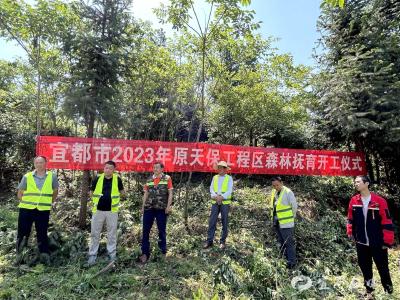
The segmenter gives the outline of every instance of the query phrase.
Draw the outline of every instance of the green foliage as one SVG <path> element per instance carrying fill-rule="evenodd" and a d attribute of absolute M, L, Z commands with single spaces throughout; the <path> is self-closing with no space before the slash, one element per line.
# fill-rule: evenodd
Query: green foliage
<path fill-rule="evenodd" d="M 323 4 L 327 4 L 333 7 L 336 7 L 337 6 L 341 8 L 344 8 L 345 4 L 345 0 L 324 0 L 326 1 L 322 2 L 322 6 Z"/>
<path fill-rule="evenodd" d="M 182 54 L 184 42 L 166 42 L 164 37 L 160 32 L 152 30 L 146 23 L 137 22 L 137 36 L 134 40 L 135 45 L 129 55 L 129 62 L 131 69 L 126 81 L 121 87 L 122 100 L 120 104 L 126 120 L 113 130 L 117 132 L 123 130 L 129 138 L 138 139 L 177 140 L 183 140 L 183 135 L 195 107 L 193 86 L 194 82 L 195 67 L 189 62 L 178 62 L 175 57 Z"/>
<path fill-rule="evenodd" d="M 319 22 L 319 26 L 323 35 L 323 44 L 326 50 L 319 58 L 322 65 L 322 71 L 318 76 L 315 93 L 319 99 L 317 112 L 320 117 L 317 121 L 320 131 L 326 131 L 334 144 L 342 143 L 347 144 L 350 148 L 366 152 L 369 165 L 369 171 L 373 178 L 381 179 L 382 175 L 392 182 L 398 181 L 399 175 L 397 171 L 400 165 L 399 156 L 399 148 L 400 107 L 398 99 L 400 78 L 400 64 L 396 58 L 400 52 L 400 43 L 398 31 L 400 24 L 400 5 L 398 1 L 348 1 L 345 8 L 341 11 L 325 9 Z"/>
<path fill-rule="evenodd" d="M 216 294 L 211 298 L 207 297 L 203 290 L 200 288 L 195 292 L 193 294 L 193 300 L 218 300 L 219 298 L 217 294 Z"/>
<path fill-rule="evenodd" d="M 64 41 L 64 51 L 71 61 L 71 73 L 70 86 L 64 106 L 67 115 L 73 118 L 80 118 L 87 128 L 89 137 L 93 137 L 93 129 L 95 120 L 107 121 L 111 124 L 114 120 L 118 120 L 119 114 L 116 112 L 120 109 L 115 100 L 118 93 L 119 78 L 127 71 L 126 66 L 127 54 L 124 48 L 130 44 L 130 33 L 131 27 L 129 23 L 128 6 L 131 2 L 125 0 L 104 2 L 95 0 L 89 3 L 73 3 L 72 8 L 81 19 L 80 23 L 72 25 Z"/>
<path fill-rule="evenodd" d="M 26 115 L 20 113 L 20 109 L 22 102 L 26 95 L 22 92 L 18 91 L 16 81 L 22 66 L 18 63 L 11 63 L 0 61 L 0 76 L 1 80 L 0 85 L 0 163 L 2 167 L 0 171 L 0 183 L 3 187 L 5 191 L 11 190 L 14 183 L 18 176 L 25 171 L 31 159 L 34 155 L 34 135 L 31 128 L 28 124 L 28 119 Z"/>
<path fill-rule="evenodd" d="M 1 0 L 0 5 L 2 8 L 0 15 L 0 34 L 8 39 L 17 41 L 24 49 L 27 53 L 30 59 L 35 60 L 36 52 L 39 45 L 39 39 L 47 45 L 56 44 L 60 41 L 60 32 L 67 31 L 68 23 L 73 16 L 67 4 L 61 1 L 49 1 L 39 0 L 34 6 L 24 1 Z"/>
<path fill-rule="evenodd" d="M 60 117 L 58 108 L 61 101 L 61 97 L 65 91 L 65 80 L 67 64 L 60 50 L 63 40 L 63 33 L 68 31 L 69 25 L 75 22 L 76 18 L 68 4 L 61 1 L 38 1 L 33 5 L 24 1 L 16 1 L 2 0 L 0 4 L 2 8 L 0 15 L 0 35 L 8 40 L 12 40 L 22 47 L 28 57 L 28 61 L 18 60 L 14 76 L 15 91 L 11 92 L 8 97 L 8 101 L 17 103 L 19 110 L 25 109 L 23 116 L 28 116 L 28 126 L 32 127 L 36 124 L 38 118 L 42 124 L 45 132 L 54 131 L 59 127 L 64 127 Z"/>
<path fill-rule="evenodd" d="M 204 134 L 203 126 L 205 122 L 207 108 L 213 101 L 213 91 L 209 88 L 214 82 L 218 82 L 219 78 L 213 76 L 216 66 L 212 59 L 216 46 L 225 39 L 224 33 L 225 29 L 229 28 L 232 35 L 237 38 L 252 34 L 252 32 L 259 28 L 259 23 L 253 21 L 254 17 L 254 11 L 245 10 L 241 5 L 247 5 L 249 1 L 222 1 L 205 1 L 209 11 L 207 13 L 208 17 L 202 22 L 196 9 L 193 1 L 170 1 L 169 5 L 162 4 L 160 8 L 155 10 L 161 22 L 172 24 L 175 29 L 179 30 L 185 40 L 190 52 L 185 55 L 189 62 L 198 70 L 194 87 L 197 87 L 195 107 L 197 111 L 193 114 L 189 125 L 188 136 L 187 140 L 191 140 L 191 132 L 194 126 L 193 125 L 198 120 L 196 139 L 197 143 Z M 194 22 L 190 22 L 192 18 Z"/>
<path fill-rule="evenodd" d="M 35 135 L 37 123 L 42 125 L 43 133 L 50 134 L 62 133 L 69 136 L 68 123 L 60 117 L 59 107 L 65 87 L 65 81 L 66 63 L 59 49 L 61 40 L 60 33 L 66 30 L 68 24 L 73 18 L 67 4 L 60 1 L 38 1 L 35 6 L 22 1 L 11 1 L 5 0 L 0 2 L 2 9 L 0 13 L 0 33 L 3 38 L 17 42 L 26 52 L 28 60 L 18 59 L 13 62 L 1 61 L 0 74 L 1 81 L 0 90 L 1 150 L 0 162 L 2 166 L 0 180 L 6 190 L 12 189 L 15 182 L 30 167 L 30 163 L 35 153 Z"/>
<path fill-rule="evenodd" d="M 76 219 L 78 206 L 74 199 L 64 199 L 51 217 L 50 239 L 52 247 L 52 267 L 46 267 L 35 262 L 36 247 L 34 234 L 22 261 L 32 265 L 23 264 L 18 267 L 13 265 L 15 258 L 14 246 L 17 214 L 15 203 L 1 204 L 0 215 L 0 238 L 4 246 L 0 250 L 0 287 L 2 299 L 26 298 L 33 299 L 106 299 L 112 297 L 116 299 L 157 299 L 161 296 L 168 299 L 305 299 L 320 297 L 326 299 L 356 299 L 363 291 L 361 274 L 357 266 L 354 245 L 347 239 L 345 231 L 345 216 L 328 206 L 310 218 L 305 218 L 310 205 L 322 201 L 302 189 L 307 184 L 291 185 L 300 203 L 296 233 L 299 267 L 292 273 L 286 269 L 285 260 L 279 257 L 273 229 L 270 225 L 265 201 L 271 189 L 258 187 L 236 190 L 241 202 L 231 212 L 229 237 L 226 250 L 222 251 L 216 247 L 208 251 L 200 249 L 206 235 L 209 206 L 206 186 L 199 185 L 194 188 L 196 194 L 201 194 L 204 199 L 192 203 L 197 213 L 189 219 L 190 233 L 184 228 L 182 202 L 177 202 L 168 223 L 168 238 L 169 252 L 165 260 L 159 255 L 157 247 L 157 232 L 151 233 L 152 256 L 150 262 L 142 267 L 135 263 L 139 250 L 141 230 L 139 215 L 140 198 L 134 194 L 129 195 L 119 216 L 118 261 L 117 266 L 108 272 L 97 275 L 107 263 L 105 234 L 100 246 L 98 264 L 91 268 L 85 268 L 89 232 L 78 230 Z M 319 180 L 316 176 L 314 184 L 322 190 L 335 190 L 334 183 L 327 180 Z M 310 287 L 303 290 L 293 283 L 297 279 L 313 282 Z M 398 252 L 390 251 L 391 270 L 396 271 L 395 261 L 400 258 Z M 382 297 L 384 292 L 379 286 L 375 296 Z M 394 285 L 398 285 L 398 278 L 393 275 Z M 393 297 L 398 297 L 397 290 Z"/>
<path fill-rule="evenodd" d="M 23 173 L 31 167 L 37 118 L 41 120 L 42 133 L 53 134 L 181 141 L 194 140 L 192 132 L 198 130 L 199 138 L 212 142 L 259 146 L 335 148 L 345 150 L 365 150 L 376 175 L 396 183 L 399 166 L 399 63 L 399 1 L 350 1 L 328 0 L 323 2 L 343 9 L 334 9 L 324 5 L 320 24 L 326 51 L 320 56 L 321 72 L 312 79 L 310 68 L 295 65 L 290 54 L 278 54 L 273 48 L 273 38 L 264 39 L 256 33 L 260 25 L 254 19 L 255 12 L 244 8 L 251 2 L 231 0 L 209 1 L 209 19 L 202 25 L 191 1 L 173 1 L 155 11 L 164 22 L 172 24 L 180 33 L 168 40 L 162 30 L 154 30 L 150 24 L 132 18 L 129 13 L 130 1 L 37 1 L 35 5 L 22 1 L 0 0 L 0 37 L 18 42 L 29 57 L 11 62 L 0 61 L 0 182 L 4 189 L 12 189 Z M 89 232 L 78 229 L 78 195 L 80 173 L 61 171 L 61 190 L 69 191 L 54 214 L 49 232 L 52 268 L 39 264 L 33 235 L 29 245 L 18 259 L 22 266 L 14 266 L 17 213 L 15 202 L 1 199 L 0 220 L 0 298 L 5 299 L 157 299 L 161 297 L 173 299 L 315 299 L 356 299 L 362 291 L 362 286 L 350 286 L 354 279 L 361 281 L 356 264 L 354 248 L 346 237 L 344 212 L 352 190 L 351 179 L 336 177 L 301 177 L 289 182 L 300 202 L 299 217 L 296 232 L 300 266 L 293 274 L 288 272 L 275 244 L 268 206 L 269 190 L 247 179 L 240 180 L 232 209 L 228 247 L 224 252 L 219 250 L 201 251 L 201 245 L 206 235 L 209 199 L 207 184 L 175 189 L 175 213 L 170 217 L 168 228 L 170 253 L 166 260 L 156 251 L 157 234 L 152 235 L 153 255 L 150 263 L 143 268 L 136 265 L 141 231 L 139 210 L 142 190 L 139 175 L 127 175 L 133 186 L 120 214 L 118 254 L 119 260 L 116 268 L 98 275 L 106 261 L 106 249 L 102 242 L 98 265 L 90 269 L 84 268 Z M 290 283 L 297 276 L 308 276 L 314 283 L 308 290 L 300 290 Z M 393 202 L 399 194 L 397 185 L 389 184 L 382 190 Z M 391 251 L 391 269 L 394 270 L 398 252 Z M 39 98 L 40 111 L 33 108 Z M 384 293 L 378 289 L 377 297 Z"/>
<path fill-rule="evenodd" d="M 325 131 L 344 132 L 339 126 L 350 126 L 351 122 L 343 120 L 345 113 L 337 111 L 338 126 L 311 126 L 310 109 L 316 114 L 314 107 L 319 102 L 310 94 L 311 76 L 310 69 L 304 66 L 296 66 L 290 54 L 277 54 L 273 48 L 273 38 L 264 39 L 256 32 L 260 24 L 254 20 L 254 11 L 245 9 L 250 1 L 208 1 L 208 18 L 202 23 L 192 1 L 173 1 L 156 11 L 162 21 L 173 24 L 180 33 L 168 40 L 162 30 L 154 30 L 150 24 L 132 18 L 128 9 L 130 2 L 124 0 L 79 2 L 39 1 L 36 6 L 28 3 L 3 0 L 4 10 L 1 14 L 1 36 L 22 42 L 29 56 L 29 61 L 20 60 L 3 66 L 0 106 L 8 108 L 0 111 L 10 128 L 4 130 L 5 147 L 15 134 L 34 134 L 38 118 L 43 134 L 54 134 L 176 141 L 203 140 L 211 142 L 258 146 L 269 146 L 299 148 L 343 148 L 343 138 L 332 147 L 327 140 Z M 379 134 L 373 122 L 365 122 L 365 115 L 360 123 Z M 385 150 L 386 156 L 396 144 L 391 143 Z M 346 142 L 353 143 L 354 135 L 348 135 Z M 385 158 L 385 167 L 390 166 L 390 160 Z M 40 110 L 32 109 L 40 101 Z M 332 119 L 323 117 L 321 123 Z M 336 115 L 335 108 L 328 112 Z M 356 28 L 357 24 L 353 22 L 351 28 Z"/>
<path fill-rule="evenodd" d="M 242 39 L 232 36 L 231 32 L 227 30 L 225 34 L 224 42 L 219 43 L 218 54 L 214 59 L 213 64 L 217 66 L 213 75 L 218 79 L 213 87 L 214 102 L 209 116 L 208 125 L 211 140 L 223 143 L 284 147 L 303 148 L 308 146 L 305 134 L 309 119 L 304 104 L 308 99 L 304 97 L 309 69 L 303 66 L 295 67 L 289 55 L 277 55 L 271 49 L 270 43 L 263 40 L 258 36 L 249 35 Z"/>

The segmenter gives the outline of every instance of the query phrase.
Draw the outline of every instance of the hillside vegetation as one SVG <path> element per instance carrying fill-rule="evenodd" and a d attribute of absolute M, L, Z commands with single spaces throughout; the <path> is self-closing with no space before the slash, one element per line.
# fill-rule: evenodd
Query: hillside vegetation
<path fill-rule="evenodd" d="M 104 238 L 99 251 L 100 259 L 94 267 L 89 268 L 85 266 L 90 228 L 83 231 L 78 228 L 78 200 L 71 198 L 61 197 L 59 205 L 51 217 L 50 240 L 52 247 L 52 266 L 48 267 L 35 262 L 36 240 L 32 238 L 29 249 L 24 252 L 21 265 L 15 265 L 16 258 L 14 249 L 17 219 L 16 197 L 11 196 L 1 204 L 0 217 L 1 239 L 2 243 L 0 261 L 0 299 L 233 299 L 358 299 L 364 292 L 361 274 L 357 265 L 355 247 L 347 238 L 345 232 L 346 219 L 344 205 L 353 191 L 349 179 L 308 177 L 289 184 L 295 193 L 300 206 L 296 234 L 299 265 L 293 272 L 287 270 L 285 260 L 280 257 L 271 226 L 267 201 L 270 188 L 244 180 L 236 182 L 235 201 L 231 211 L 230 230 L 226 250 L 222 251 L 215 247 L 208 251 L 201 248 L 206 235 L 209 208 L 208 195 L 208 185 L 199 184 L 192 188 L 189 196 L 190 200 L 188 226 L 184 224 L 182 204 L 184 189 L 179 190 L 175 196 L 174 211 L 169 220 L 167 231 L 169 250 L 165 259 L 158 253 L 156 235 L 153 229 L 151 239 L 153 254 L 149 263 L 143 266 L 135 262 L 140 250 L 141 230 L 139 208 L 141 198 L 140 186 L 130 193 L 123 206 L 119 219 L 118 261 L 115 267 L 103 273 L 102 269 L 108 264 Z M 400 299 L 398 270 L 399 252 L 390 249 L 390 264 L 395 290 L 392 298 L 385 296 L 379 283 L 375 293 L 376 299 Z M 375 280 L 379 282 L 379 277 L 375 269 Z"/>

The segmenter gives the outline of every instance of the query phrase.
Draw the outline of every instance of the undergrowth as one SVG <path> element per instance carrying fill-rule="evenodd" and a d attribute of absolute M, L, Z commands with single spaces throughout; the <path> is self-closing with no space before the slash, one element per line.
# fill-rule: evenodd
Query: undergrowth
<path fill-rule="evenodd" d="M 345 236 L 345 204 L 352 191 L 347 179 L 310 178 L 300 180 L 296 183 L 290 183 L 299 203 L 299 214 L 296 226 L 297 251 L 299 262 L 298 267 L 292 272 L 287 270 L 284 259 L 280 258 L 270 220 L 268 207 L 270 187 L 254 185 L 247 187 L 243 183 L 235 190 L 235 199 L 230 216 L 230 230 L 226 250 L 222 251 L 216 247 L 206 252 L 201 247 L 206 235 L 209 210 L 208 185 L 193 186 L 189 193 L 188 222 L 184 222 L 183 206 L 186 190 L 176 192 L 174 210 L 168 221 L 167 235 L 169 251 L 164 259 L 157 250 L 157 234 L 153 229 L 151 241 L 153 250 L 150 262 L 143 267 L 135 261 L 140 251 L 141 228 L 139 211 L 141 196 L 139 190 L 130 193 L 120 212 L 118 232 L 118 261 L 114 269 L 104 273 L 98 272 L 108 263 L 104 235 L 99 252 L 99 262 L 89 269 L 85 266 L 90 229 L 81 230 L 77 227 L 78 211 L 78 199 L 62 197 L 56 211 L 52 213 L 49 234 L 52 264 L 49 268 L 37 262 L 35 233 L 31 237 L 29 247 L 24 251 L 21 265 L 16 265 L 15 243 L 17 220 L 16 200 L 12 197 L 1 204 L 0 217 L 0 299 L 200 299 L 358 299 L 364 292 L 354 246 Z M 392 298 L 386 296 L 378 283 L 375 294 L 376 299 L 400 299 L 400 281 L 398 274 L 399 252 L 390 249 L 390 266 L 395 288 Z M 379 277 L 375 269 L 375 279 L 379 283 Z"/>

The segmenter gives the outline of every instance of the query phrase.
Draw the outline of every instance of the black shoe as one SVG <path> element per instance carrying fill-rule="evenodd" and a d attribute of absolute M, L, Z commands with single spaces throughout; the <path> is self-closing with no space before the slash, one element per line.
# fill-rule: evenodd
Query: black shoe
<path fill-rule="evenodd" d="M 374 289 L 368 288 L 367 288 L 364 295 L 365 296 L 371 295 L 374 291 Z"/>
<path fill-rule="evenodd" d="M 292 270 L 296 267 L 296 264 L 291 263 L 287 263 L 287 269 Z"/>
<path fill-rule="evenodd" d="M 40 262 L 45 265 L 48 266 L 50 266 L 51 263 L 50 256 L 48 253 L 41 253 L 40 256 Z"/>
<path fill-rule="evenodd" d="M 17 254 L 23 253 L 22 252 L 26 245 L 27 247 L 27 239 L 25 235 L 22 239 L 18 239 L 17 241 L 16 250 Z"/>
<path fill-rule="evenodd" d="M 371 287 L 368 287 L 367 285 L 366 289 L 366 293 L 370 293 L 374 292 L 375 289 Z"/>
<path fill-rule="evenodd" d="M 373 293 L 368 291 L 367 291 L 363 294 L 363 298 L 366 300 L 370 300 L 375 299 Z"/>
<path fill-rule="evenodd" d="M 146 254 L 142 254 L 141 257 L 140 255 L 138 259 L 139 263 L 140 263 L 144 265 L 145 264 L 148 262 L 149 258 Z"/>
<path fill-rule="evenodd" d="M 364 285 L 366 289 L 366 293 L 370 293 L 374 292 L 375 288 L 374 290 L 374 282 L 372 278 L 368 280 L 364 280 Z"/>
<path fill-rule="evenodd" d="M 389 294 L 392 294 L 393 292 L 393 286 L 389 285 L 385 285 L 387 286 L 384 286 L 384 291 Z"/>
<path fill-rule="evenodd" d="M 208 242 L 205 242 L 203 246 L 203 249 L 207 249 L 211 247 L 212 247 L 213 244 Z"/>

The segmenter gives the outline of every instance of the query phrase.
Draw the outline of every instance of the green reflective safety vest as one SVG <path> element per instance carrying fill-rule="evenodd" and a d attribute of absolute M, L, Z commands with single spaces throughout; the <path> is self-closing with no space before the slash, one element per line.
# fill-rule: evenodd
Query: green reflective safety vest
<path fill-rule="evenodd" d="M 276 206 L 276 213 L 279 224 L 285 224 L 289 223 L 294 222 L 294 217 L 291 205 L 283 205 L 282 203 L 283 195 L 288 193 L 291 191 L 287 187 L 283 186 L 282 190 L 280 193 Z M 272 218 L 273 220 L 273 214 L 274 202 L 276 193 L 276 189 L 273 189 L 271 194 L 271 198 Z"/>
<path fill-rule="evenodd" d="M 215 175 L 213 178 L 213 189 L 215 193 L 223 194 L 224 193 L 228 190 L 228 183 L 231 176 L 230 176 L 226 174 L 222 183 L 221 190 L 222 191 L 218 191 L 218 187 L 219 175 Z M 228 198 L 223 200 L 222 203 L 223 204 L 231 204 L 232 195 L 231 194 Z M 212 199 L 212 203 L 216 203 L 216 199 Z"/>
<path fill-rule="evenodd" d="M 111 212 L 118 212 L 119 208 L 120 197 L 120 193 L 118 187 L 118 175 L 113 174 L 112 179 L 111 200 Z M 103 194 L 102 193 L 103 190 L 104 174 L 101 174 L 98 178 L 95 189 L 92 196 L 93 205 L 92 212 L 96 213 L 99 200 Z"/>
<path fill-rule="evenodd" d="M 51 210 L 53 193 L 52 182 L 52 176 L 53 176 L 52 172 L 48 171 L 46 177 L 46 178 L 41 190 L 39 190 L 34 180 L 33 172 L 28 172 L 25 176 L 27 180 L 27 188 L 24 192 L 22 196 L 22 200 L 20 202 L 18 206 L 19 208 L 32 209 L 37 209 L 41 211 L 47 211 Z"/>

